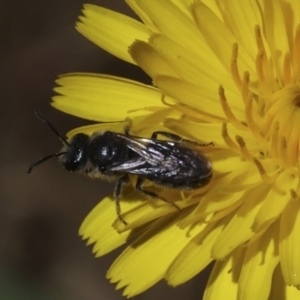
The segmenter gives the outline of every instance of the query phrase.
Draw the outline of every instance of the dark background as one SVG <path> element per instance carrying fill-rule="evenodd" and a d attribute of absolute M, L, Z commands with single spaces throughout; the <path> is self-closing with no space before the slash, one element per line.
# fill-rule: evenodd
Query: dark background
<path fill-rule="evenodd" d="M 27 166 L 41 157 L 59 151 L 61 144 L 43 123 L 36 118 L 33 113 L 34 108 L 39 108 L 62 134 L 76 127 L 88 124 L 88 122 L 56 111 L 49 104 L 55 80 L 59 74 L 70 72 L 98 72 L 122 76 L 150 83 L 149 79 L 140 70 L 113 57 L 87 40 L 74 29 L 74 25 L 85 1 L 79 0 L 0 0 L 0 37 L 0 78 L 1 162 L 0 235 L 0 299 L 16 300 L 31 299 L 92 299 L 124 299 L 119 291 L 105 279 L 106 271 L 121 249 L 96 260 L 91 253 L 91 247 L 86 247 L 77 234 L 81 222 L 91 209 L 106 195 L 112 192 L 113 186 L 106 183 L 67 173 L 54 159 L 36 168 L 30 176 L 26 174 Z M 206 276 L 202 275 L 175 289 L 162 282 L 134 299 L 200 299 Z M 133 15 L 131 11 L 122 0 L 96 0 L 88 2 L 112 8 L 118 11 Z"/>

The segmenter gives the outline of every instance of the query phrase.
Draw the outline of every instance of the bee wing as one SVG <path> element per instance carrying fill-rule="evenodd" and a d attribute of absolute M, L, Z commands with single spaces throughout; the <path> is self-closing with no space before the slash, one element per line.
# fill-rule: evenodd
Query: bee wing
<path fill-rule="evenodd" d="M 119 137 L 125 140 L 127 144 L 128 148 L 135 152 L 141 158 L 144 163 L 147 162 L 147 163 L 152 165 L 156 165 L 160 163 L 163 156 L 161 152 L 153 147 L 149 147 L 149 145 L 157 145 L 157 143 L 155 140 L 144 138 L 127 136 L 125 135 L 119 134 Z M 138 166 L 142 165 L 142 162 L 138 162 Z"/>
<path fill-rule="evenodd" d="M 110 171 L 127 171 L 129 174 L 130 172 L 131 171 L 141 167 L 145 164 L 145 160 L 143 159 L 133 159 L 135 160 L 131 160 L 121 163 L 121 164 L 119 163 L 114 166 L 113 165 L 110 169 Z"/>

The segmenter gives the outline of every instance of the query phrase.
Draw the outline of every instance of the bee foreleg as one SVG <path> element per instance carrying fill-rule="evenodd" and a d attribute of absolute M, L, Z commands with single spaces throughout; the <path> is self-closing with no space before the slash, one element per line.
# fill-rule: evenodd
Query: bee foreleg
<path fill-rule="evenodd" d="M 175 204 L 176 203 L 170 202 L 162 198 L 155 193 L 144 189 L 143 190 L 142 185 L 145 180 L 143 177 L 138 177 L 135 188 L 142 193 L 147 196 L 152 198 L 160 200 L 169 204 L 173 206 L 180 211 L 182 210 Z"/>
<path fill-rule="evenodd" d="M 122 194 L 123 185 L 129 182 L 129 177 L 127 174 L 119 178 L 115 187 L 114 194 L 114 196 L 116 204 L 116 209 L 117 215 L 120 221 L 122 221 L 126 226 L 127 224 L 127 223 L 123 218 L 121 214 L 120 198 L 121 192 Z"/>

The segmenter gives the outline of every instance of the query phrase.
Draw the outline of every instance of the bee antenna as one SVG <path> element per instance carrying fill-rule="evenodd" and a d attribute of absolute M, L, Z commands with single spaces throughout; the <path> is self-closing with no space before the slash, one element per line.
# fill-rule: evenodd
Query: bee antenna
<path fill-rule="evenodd" d="M 32 169 L 36 166 L 53 157 L 57 157 L 67 153 L 68 152 L 60 152 L 62 153 L 57 153 L 49 155 L 43 158 L 42 158 L 39 160 L 30 165 L 27 171 L 28 174 L 31 173 Z"/>
<path fill-rule="evenodd" d="M 70 145 L 66 139 L 66 138 L 61 135 L 55 128 L 41 113 L 38 109 L 35 109 L 34 112 L 37 118 L 44 122 L 59 138 L 63 143 L 69 146 L 71 146 Z M 55 153 L 53 156 L 57 156 Z"/>

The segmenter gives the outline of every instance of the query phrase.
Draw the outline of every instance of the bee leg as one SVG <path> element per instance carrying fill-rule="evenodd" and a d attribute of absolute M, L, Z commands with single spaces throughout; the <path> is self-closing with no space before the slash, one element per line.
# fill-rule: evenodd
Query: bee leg
<path fill-rule="evenodd" d="M 143 177 L 138 177 L 135 188 L 140 192 L 147 196 L 151 198 L 157 199 L 167 203 L 171 205 L 180 211 L 182 210 L 175 204 L 176 203 L 170 202 L 160 197 L 155 193 L 151 191 L 146 190 L 142 188 L 142 185 L 145 180 Z"/>
<path fill-rule="evenodd" d="M 116 184 L 114 192 L 114 196 L 116 204 L 116 209 L 117 215 L 120 221 L 121 221 L 125 224 L 123 225 L 127 225 L 127 223 L 123 218 L 121 214 L 120 197 L 122 190 L 124 184 L 128 183 L 129 179 L 129 176 L 127 175 L 123 175 L 125 176 L 120 177 Z"/>
<path fill-rule="evenodd" d="M 186 139 L 184 139 L 181 137 L 175 134 L 169 132 L 159 131 L 155 131 L 154 133 L 153 131 L 151 138 L 153 139 L 157 139 L 157 136 L 160 135 L 164 136 L 173 141 L 198 146 L 203 146 L 201 147 L 207 146 L 214 145 L 213 142 L 207 143 L 199 143 L 195 141 Z"/>
<path fill-rule="evenodd" d="M 128 116 L 125 120 L 125 122 L 124 131 L 127 136 L 130 136 L 130 129 L 132 126 L 132 121 Z"/>

